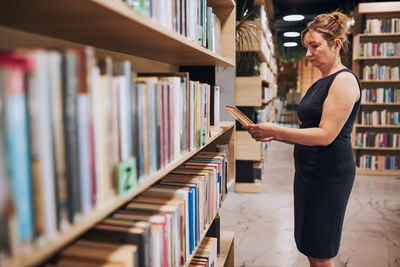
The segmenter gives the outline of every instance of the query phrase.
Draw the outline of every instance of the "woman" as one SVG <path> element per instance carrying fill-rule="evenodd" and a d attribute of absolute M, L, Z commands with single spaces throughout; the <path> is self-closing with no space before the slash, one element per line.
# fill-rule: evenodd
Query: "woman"
<path fill-rule="evenodd" d="M 294 152 L 295 168 L 294 188 L 295 240 L 299 251 L 307 256 L 311 266 L 333 266 L 333 259 L 338 253 L 345 211 L 355 176 L 355 165 L 350 136 L 360 105 L 361 87 L 358 78 L 341 63 L 341 58 L 346 52 L 348 47 L 347 32 L 347 16 L 339 12 L 334 12 L 329 14 L 321 14 L 308 24 L 301 36 L 303 44 L 307 50 L 306 56 L 314 67 L 322 73 L 322 77 L 309 88 L 298 107 L 298 114 L 300 125 L 299 129 L 281 127 L 270 123 L 252 124 L 245 127 L 255 140 L 264 142 L 275 140 L 295 144 Z"/>

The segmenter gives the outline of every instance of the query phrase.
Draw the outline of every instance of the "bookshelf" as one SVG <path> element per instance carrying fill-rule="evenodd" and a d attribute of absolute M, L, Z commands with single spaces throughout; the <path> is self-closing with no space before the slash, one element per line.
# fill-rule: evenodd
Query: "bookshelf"
<path fill-rule="evenodd" d="M 400 155 L 400 147 L 388 140 L 400 134 L 400 126 L 397 118 L 400 105 L 399 94 L 396 89 L 400 87 L 399 70 L 399 54 L 394 49 L 400 42 L 400 31 L 397 26 L 400 15 L 400 1 L 382 2 L 360 3 L 355 10 L 355 22 L 353 33 L 353 54 L 352 69 L 360 78 L 363 91 L 363 97 L 360 108 L 360 112 L 353 129 L 352 139 L 355 158 L 358 174 L 369 175 L 399 175 L 400 171 L 396 165 L 396 161 Z"/>
<path fill-rule="evenodd" d="M 237 72 L 235 82 L 235 105 L 256 123 L 268 121 L 273 122 L 275 119 L 275 113 L 274 100 L 277 94 L 277 87 L 276 82 L 277 72 L 274 45 L 270 28 L 272 14 L 270 8 L 266 8 L 272 1 L 254 1 L 254 6 L 257 6 L 256 12 L 259 16 L 258 18 L 244 23 L 244 27 L 251 29 L 254 34 L 250 33 L 248 37 L 238 49 L 238 53 L 245 55 L 256 55 L 255 59 L 247 60 L 246 56 L 237 63 Z M 238 129 L 236 132 L 236 159 L 237 168 L 241 170 L 241 173 L 237 172 L 236 176 L 235 191 L 256 193 L 260 192 L 260 181 L 261 177 L 258 173 L 262 172 L 266 152 L 269 144 L 257 142 L 245 131 Z M 243 63 L 243 67 L 238 65 Z"/>
<path fill-rule="evenodd" d="M 79 0 L 63 1 L 41 0 L 34 2 L 17 1 L 0 3 L 0 49 L 4 50 L 18 48 L 46 48 L 50 49 L 83 48 L 88 45 L 93 47 L 97 56 L 109 56 L 117 60 L 128 60 L 132 62 L 132 71 L 137 72 L 178 72 L 180 66 L 217 66 L 226 67 L 235 65 L 235 50 L 234 31 L 236 9 L 234 0 L 209 0 L 207 5 L 212 7 L 221 24 L 221 54 L 216 53 L 178 33 L 161 25 L 150 17 L 126 6 L 123 1 L 115 0 Z M 218 144 L 228 144 L 230 163 L 228 190 L 233 186 L 235 178 L 235 171 L 234 132 L 235 126 L 233 122 L 220 122 L 219 126 L 210 126 L 211 135 L 203 146 L 191 150 L 149 176 L 137 185 L 134 191 L 123 197 L 114 196 L 84 215 L 81 219 L 64 230 L 58 232 L 55 238 L 44 243 L 33 243 L 28 254 L 9 258 L 2 266 L 36 266 L 46 262 L 61 250 L 79 237 L 93 226 L 143 192 L 179 166 L 201 151 L 213 151 Z M 233 247 L 228 246 L 226 253 L 233 253 Z M 201 235 L 203 239 L 209 225 Z M 222 263 L 228 259 L 221 259 Z"/>

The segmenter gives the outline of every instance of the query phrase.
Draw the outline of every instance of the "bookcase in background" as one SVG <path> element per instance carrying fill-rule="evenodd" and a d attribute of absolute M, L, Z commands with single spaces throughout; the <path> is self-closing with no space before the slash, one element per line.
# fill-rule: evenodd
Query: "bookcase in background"
<path fill-rule="evenodd" d="M 363 92 L 359 115 L 355 124 L 352 135 L 352 139 L 358 174 L 387 175 L 400 175 L 399 167 L 400 147 L 399 143 L 400 127 L 399 119 L 400 105 L 400 53 L 400 2 L 382 2 L 360 3 L 354 11 L 355 18 L 353 48 L 353 60 L 352 65 L 353 71 L 360 79 Z"/>
<path fill-rule="evenodd" d="M 219 20 L 221 27 L 221 37 L 220 54 L 206 48 L 196 40 L 196 35 L 192 38 L 182 33 L 182 28 L 164 25 L 140 11 L 130 8 L 123 1 L 113 0 L 82 0 L 60 1 L 41 0 L 33 1 L 4 1 L 0 5 L 0 49 L 5 50 L 17 48 L 48 48 L 55 49 L 76 48 L 83 49 L 86 45 L 93 46 L 97 56 L 109 56 L 117 60 L 127 60 L 131 62 L 132 70 L 136 72 L 178 72 L 180 66 L 216 66 L 233 67 L 235 63 L 235 3 L 231 0 L 209 0 L 207 6 L 211 7 Z M 100 221 L 146 190 L 176 168 L 202 150 L 209 151 L 215 150 L 218 144 L 228 144 L 230 164 L 230 177 L 228 188 L 233 185 L 235 176 L 234 131 L 234 124 L 230 122 L 220 122 L 219 126 L 211 127 L 211 136 L 203 146 L 194 149 L 184 154 L 166 166 L 157 171 L 138 184 L 134 191 L 123 197 L 112 198 L 90 211 L 64 231 L 58 232 L 55 238 L 43 244 L 34 244 L 29 254 L 19 257 L 11 257 L 4 266 L 35 266 L 45 262 Z M 232 256 L 233 252 L 233 234 L 224 234 L 221 250 L 233 266 Z M 217 264 L 225 265 L 226 261 L 222 258 Z M 234 90 L 234 88 L 224 88 L 224 90 Z M 84 101 L 80 106 L 85 107 Z M 201 237 L 205 236 L 204 232 Z"/>
<path fill-rule="evenodd" d="M 249 33 L 249 37 L 236 53 L 240 55 L 237 60 L 237 67 L 235 83 L 235 105 L 250 118 L 256 123 L 268 121 L 275 122 L 275 113 L 274 100 L 277 94 L 277 69 L 274 44 L 270 28 L 273 11 L 266 7 L 270 1 L 253 1 L 253 5 L 256 7 L 255 12 L 258 17 L 254 20 L 245 22 L 249 28 L 254 29 L 254 34 Z M 235 192 L 259 192 L 263 173 L 268 144 L 267 143 L 257 142 L 245 131 L 243 131 L 237 123 L 236 140 L 236 177 Z"/>

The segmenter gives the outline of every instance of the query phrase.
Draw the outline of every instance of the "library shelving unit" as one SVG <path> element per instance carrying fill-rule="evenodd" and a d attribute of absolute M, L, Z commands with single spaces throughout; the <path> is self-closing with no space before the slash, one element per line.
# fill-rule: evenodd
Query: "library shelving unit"
<path fill-rule="evenodd" d="M 267 7 L 269 1 L 254 1 L 254 5 L 261 6 L 259 13 L 260 17 L 255 20 L 245 22 L 255 29 L 255 34 L 250 34 L 248 39 L 243 45 L 238 52 L 251 52 L 257 54 L 260 62 L 259 71 L 259 76 L 237 76 L 235 80 L 235 105 L 245 109 L 252 108 L 257 109 L 257 122 L 261 122 L 268 121 L 273 122 L 275 119 L 275 109 L 274 104 L 277 92 L 277 85 L 276 81 L 277 75 L 277 68 L 274 49 L 274 45 L 271 32 L 269 26 L 270 24 L 268 16 L 272 13 Z M 236 166 L 241 169 L 249 169 L 245 172 L 252 177 L 237 177 L 243 175 L 236 172 L 235 192 L 246 192 L 259 193 L 261 186 L 260 180 L 263 172 L 267 150 L 268 143 L 256 142 L 246 131 L 236 130 L 236 157 L 237 163 L 244 163 L 240 166 Z"/>
<path fill-rule="evenodd" d="M 93 47 L 97 56 L 109 55 L 116 59 L 132 61 L 132 71 L 143 72 L 178 72 L 180 66 L 235 66 L 235 43 L 234 39 L 236 6 L 234 0 L 209 0 L 207 5 L 212 7 L 214 12 L 221 22 L 221 54 L 215 53 L 180 34 L 161 25 L 147 16 L 127 6 L 123 1 L 113 0 L 82 0 L 60 1 L 49 0 L 29 1 L 15 0 L 17 1 L 5 1 L 0 4 L 0 49 L 4 50 L 18 48 L 82 48 L 88 45 Z M 144 191 L 200 151 L 215 151 L 216 144 L 228 144 L 229 152 L 230 174 L 228 188 L 233 186 L 235 179 L 235 136 L 234 132 L 235 126 L 233 122 L 220 122 L 219 126 L 211 126 L 211 136 L 204 145 L 186 153 L 176 160 L 149 176 L 136 186 L 135 190 L 125 197 L 115 196 L 86 214 L 76 223 L 57 233 L 56 238 L 43 244 L 33 244 L 29 254 L 17 257 L 13 256 L 5 263 L 5 267 L 26 266 L 36 266 L 44 263 L 73 241 L 79 237 L 97 223 Z M 223 256 L 218 261 L 218 266 L 233 266 L 233 233 L 224 233 L 222 235 L 221 249 Z M 208 228 L 202 234 L 203 239 Z M 190 258 L 185 265 L 189 266 Z"/>
<path fill-rule="evenodd" d="M 358 174 L 373 175 L 400 175 L 396 161 L 400 155 L 400 149 L 398 144 L 393 146 L 387 142 L 388 135 L 400 135 L 400 129 L 398 115 L 400 108 L 399 87 L 400 89 L 399 69 L 400 65 L 398 47 L 400 40 L 399 22 L 400 18 L 400 1 L 394 2 L 382 2 L 360 3 L 354 11 L 355 18 L 353 48 L 353 60 L 352 64 L 353 72 L 360 77 L 364 98 L 361 104 L 360 111 L 352 133 L 352 139 Z M 371 142 L 361 141 L 362 135 L 371 136 L 382 134 Z"/>

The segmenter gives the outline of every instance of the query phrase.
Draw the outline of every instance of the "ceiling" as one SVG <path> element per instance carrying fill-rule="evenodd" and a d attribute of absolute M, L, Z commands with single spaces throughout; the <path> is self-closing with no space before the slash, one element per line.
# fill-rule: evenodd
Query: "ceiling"
<path fill-rule="evenodd" d="M 353 10 L 359 1 L 353 0 L 273 0 L 275 19 L 273 29 L 277 35 L 278 39 L 282 34 L 283 32 L 290 31 L 294 31 L 301 32 L 305 27 L 307 22 L 311 21 L 314 17 L 322 13 L 326 13 L 338 10 L 348 14 L 352 10 Z M 292 14 L 301 14 L 305 16 L 305 20 L 298 22 L 289 22 L 282 20 L 283 16 L 289 15 Z"/>

